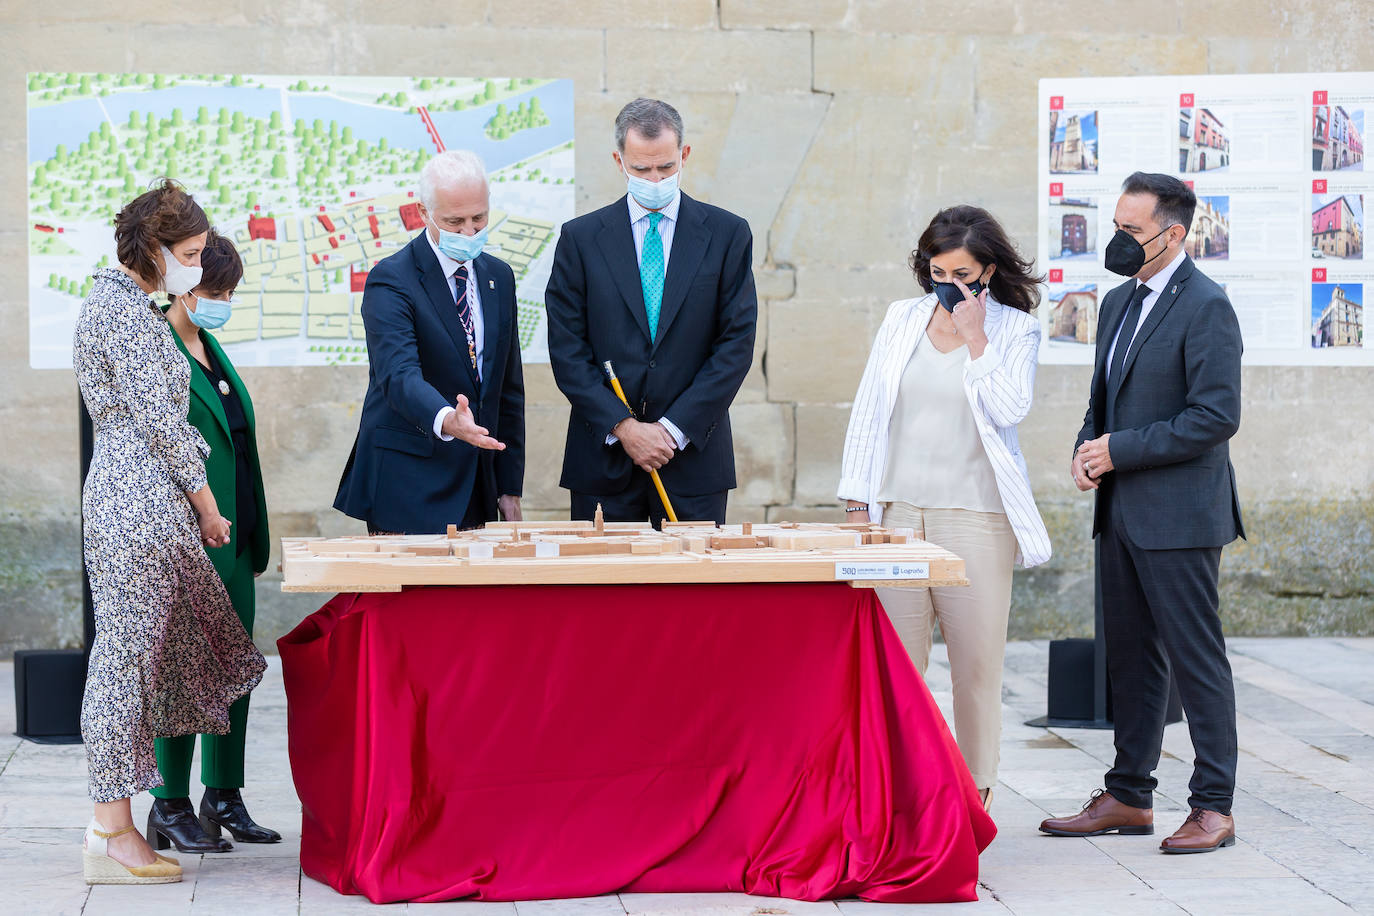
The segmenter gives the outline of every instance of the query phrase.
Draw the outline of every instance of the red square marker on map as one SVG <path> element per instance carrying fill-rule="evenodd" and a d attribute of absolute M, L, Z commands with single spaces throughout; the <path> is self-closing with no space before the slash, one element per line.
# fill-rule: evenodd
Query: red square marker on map
<path fill-rule="evenodd" d="M 1050 99 L 1050 110 L 1063 110 L 1063 96 L 1052 96 Z"/>
<path fill-rule="evenodd" d="M 330 256 L 327 254 L 322 255 L 324 261 L 328 261 Z"/>
<path fill-rule="evenodd" d="M 414 191 L 410 191 L 406 193 L 409 198 L 413 198 L 415 195 Z"/>
<path fill-rule="evenodd" d="M 253 208 L 254 212 L 256 212 L 260 211 L 260 205 L 255 204 Z"/>
<path fill-rule="evenodd" d="M 1181 108 L 1190 108 L 1194 106 L 1195 102 L 1195 97 L 1193 93 L 1182 93 L 1180 96 L 1180 100 L 1179 104 Z"/>
<path fill-rule="evenodd" d="M 1317 90 L 1313 92 L 1313 105 L 1326 105 L 1328 102 L 1328 92 L 1325 90 Z"/>
<path fill-rule="evenodd" d="M 64 227 L 58 227 L 57 229 L 57 233 L 59 234 L 63 234 L 65 230 Z"/>
<path fill-rule="evenodd" d="M 1312 192 L 1318 194 L 1323 194 L 1327 192 L 1327 179 L 1314 179 L 1312 185 Z"/>
<path fill-rule="evenodd" d="M 346 234 L 340 233 L 337 238 L 341 241 L 347 240 L 345 239 L 347 238 Z"/>
<path fill-rule="evenodd" d="M 379 241 L 375 242 L 375 248 L 381 248 L 383 244 Z"/>
<path fill-rule="evenodd" d="M 1056 283 L 1063 282 L 1063 271 L 1061 268 L 1049 269 L 1049 282 Z"/>
<path fill-rule="evenodd" d="M 358 192 L 354 191 L 350 191 L 350 198 L 356 198 Z"/>
<path fill-rule="evenodd" d="M 322 212 L 326 212 L 326 208 L 324 205 L 320 205 L 322 206 L 319 206 L 319 212 L 324 213 Z"/>
<path fill-rule="evenodd" d="M 1049 195 L 1052 197 L 1063 197 L 1063 182 L 1052 182 L 1049 186 Z"/>
<path fill-rule="evenodd" d="M 1184 181 L 1186 187 L 1190 189 L 1194 189 L 1194 183 L 1192 180 Z"/>
<path fill-rule="evenodd" d="M 1312 268 L 1312 282 L 1326 282 L 1326 268 Z"/>
<path fill-rule="evenodd" d="M 370 213 L 374 212 L 374 207 L 370 204 L 367 208 L 367 212 Z"/>

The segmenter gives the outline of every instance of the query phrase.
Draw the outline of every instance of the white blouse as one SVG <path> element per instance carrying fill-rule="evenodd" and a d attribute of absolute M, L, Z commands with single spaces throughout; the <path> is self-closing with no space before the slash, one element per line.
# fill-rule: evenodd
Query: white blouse
<path fill-rule="evenodd" d="M 1000 499 L 1017 540 L 1022 566 L 1030 567 L 1046 562 L 1051 556 L 1049 537 L 1033 498 L 1027 468 L 1019 447 L 1016 428 L 1031 408 L 1041 329 L 1036 317 L 988 299 L 984 329 L 989 343 L 979 359 L 966 359 L 963 372 L 964 391 L 985 452 L 994 472 Z M 854 401 L 844 447 L 838 497 L 868 503 L 871 519 L 880 522 L 882 510 L 878 497 L 886 472 L 890 425 L 903 374 L 938 302 L 930 293 L 922 298 L 894 301 L 880 326 Z"/>
<path fill-rule="evenodd" d="M 963 385 L 963 369 L 969 358 L 965 345 L 941 353 L 927 334 L 922 334 L 901 377 L 898 395 L 889 424 L 888 458 L 878 500 L 881 504 L 901 501 L 924 509 L 957 508 L 976 512 L 1004 514 L 994 472 L 982 445 L 980 433 L 966 402 Z"/>

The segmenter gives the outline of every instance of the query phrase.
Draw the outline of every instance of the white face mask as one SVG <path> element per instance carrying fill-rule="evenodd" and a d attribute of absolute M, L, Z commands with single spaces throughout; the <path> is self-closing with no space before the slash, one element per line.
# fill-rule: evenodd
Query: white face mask
<path fill-rule="evenodd" d="M 170 249 L 163 245 L 159 247 L 164 261 L 163 278 L 163 290 L 174 296 L 182 296 L 198 286 L 202 277 L 202 268 L 198 266 L 188 266 L 183 264 L 178 260 Z"/>

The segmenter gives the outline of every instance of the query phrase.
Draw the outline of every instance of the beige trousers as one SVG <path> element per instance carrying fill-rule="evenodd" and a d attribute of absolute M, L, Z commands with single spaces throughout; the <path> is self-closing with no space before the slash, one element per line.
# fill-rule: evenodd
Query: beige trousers
<path fill-rule="evenodd" d="M 1005 515 L 957 509 L 923 509 L 901 502 L 886 504 L 882 522 L 885 527 L 911 527 L 923 538 L 962 557 L 970 586 L 908 589 L 877 588 L 877 594 L 918 671 L 924 676 L 928 663 L 936 619 L 947 647 L 952 680 L 956 739 L 977 788 L 991 788 L 997 781 L 1001 727 L 1001 686 L 1013 572 L 1017 547 L 1014 534 Z"/>

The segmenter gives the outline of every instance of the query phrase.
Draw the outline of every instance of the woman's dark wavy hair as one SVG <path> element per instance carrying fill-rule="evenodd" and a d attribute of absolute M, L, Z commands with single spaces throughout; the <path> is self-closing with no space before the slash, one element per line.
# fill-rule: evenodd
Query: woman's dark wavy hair
<path fill-rule="evenodd" d="M 172 248 L 176 243 L 208 231 L 210 227 L 205 213 L 181 185 L 167 177 L 155 183 L 153 187 L 125 205 L 114 218 L 118 262 L 134 272 L 149 285 L 156 287 L 162 282 L 156 254 L 158 243 Z"/>
<path fill-rule="evenodd" d="M 963 248 L 981 265 L 996 264 L 996 269 L 988 284 L 991 297 L 1001 304 L 1026 312 L 1032 311 L 1040 303 L 1040 285 L 1045 278 L 1033 274 L 1034 262 L 1021 257 L 998 221 L 984 209 L 967 205 L 961 205 L 940 210 L 919 238 L 916 249 L 912 251 L 909 264 L 921 288 L 928 294 L 934 290 L 929 264 L 933 257 Z"/>
<path fill-rule="evenodd" d="M 212 229 L 201 253 L 202 278 L 197 288 L 215 295 L 221 295 L 234 290 L 242 279 L 243 267 L 241 258 L 232 240 Z"/>

